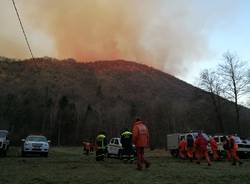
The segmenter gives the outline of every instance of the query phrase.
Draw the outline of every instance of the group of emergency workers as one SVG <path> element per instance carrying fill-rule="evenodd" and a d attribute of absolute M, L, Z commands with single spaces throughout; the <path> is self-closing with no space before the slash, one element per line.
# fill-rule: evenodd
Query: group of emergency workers
<path fill-rule="evenodd" d="M 128 159 L 132 162 L 134 159 L 135 152 L 136 150 L 137 168 L 138 170 L 142 170 L 144 164 L 146 169 L 150 167 L 150 162 L 144 158 L 144 149 L 149 146 L 149 134 L 148 129 L 141 119 L 140 118 L 136 118 L 136 119 L 133 123 L 132 128 L 132 132 L 127 129 L 124 130 L 121 134 L 121 143 L 123 148 L 122 151 L 122 158 L 127 159 Z M 107 140 L 106 135 L 104 131 L 102 131 L 97 135 L 96 140 L 96 161 L 104 161 L 105 157 L 107 153 Z M 133 146 L 133 145 L 135 146 L 135 151 Z"/>
<path fill-rule="evenodd" d="M 144 149 L 149 146 L 149 134 L 148 129 L 140 118 L 136 118 L 132 125 L 132 132 L 128 129 L 124 129 L 121 133 L 120 138 L 121 136 L 122 151 L 121 155 L 123 159 L 129 160 L 133 163 L 135 153 L 136 151 L 137 167 L 138 170 L 142 170 L 144 164 L 146 168 L 150 167 L 150 162 L 144 158 Z M 218 146 L 216 141 L 214 137 L 210 137 L 208 141 L 200 131 L 197 136 L 193 137 L 191 133 L 186 136 L 186 140 L 183 136 L 179 143 L 178 148 L 179 157 L 182 159 L 188 159 L 192 162 L 195 158 L 198 165 L 204 157 L 207 162 L 208 166 L 211 166 L 211 161 L 210 157 L 208 153 L 208 144 L 210 144 L 212 156 L 212 160 L 216 161 L 220 159 L 218 152 Z M 236 163 L 242 164 L 242 163 L 237 155 L 238 146 L 235 142 L 235 137 L 232 135 L 228 137 L 224 136 L 223 139 L 223 147 L 226 152 L 228 161 L 232 161 L 232 165 L 236 165 Z M 96 142 L 95 140 L 96 148 L 96 161 L 104 161 L 105 157 L 107 153 L 107 139 L 105 131 L 101 131 L 96 137 Z"/>
<path fill-rule="evenodd" d="M 208 144 L 210 144 L 212 157 L 213 160 L 216 161 L 220 159 L 220 157 L 218 153 L 218 146 L 216 141 L 214 137 L 210 137 L 209 141 L 204 137 L 202 133 L 201 132 L 194 138 L 192 134 L 188 134 L 185 140 L 184 136 L 180 141 L 178 146 L 179 156 L 182 159 L 189 159 L 192 163 L 193 159 L 196 159 L 196 164 L 200 164 L 201 159 L 204 157 L 207 162 L 208 166 L 211 166 L 211 160 L 208 153 Z M 232 134 L 228 137 L 224 136 L 223 139 L 223 147 L 226 152 L 228 161 L 232 161 L 232 165 L 236 165 L 237 161 L 238 162 L 240 166 L 242 163 L 237 155 L 237 152 L 238 146 L 235 142 L 235 138 Z"/>

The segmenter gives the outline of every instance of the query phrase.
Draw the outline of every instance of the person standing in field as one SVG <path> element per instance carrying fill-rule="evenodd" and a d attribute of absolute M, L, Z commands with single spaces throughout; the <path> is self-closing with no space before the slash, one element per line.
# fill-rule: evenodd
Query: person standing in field
<path fill-rule="evenodd" d="M 121 134 L 121 143 L 123 148 L 122 153 L 122 159 L 126 161 L 129 160 L 132 162 L 133 162 L 134 158 L 134 152 L 132 144 L 132 132 L 128 129 L 126 128 Z"/>
<path fill-rule="evenodd" d="M 179 157 L 182 159 L 185 159 L 186 157 L 186 149 L 187 143 L 184 137 L 182 137 L 180 143 L 179 141 L 178 149 L 179 153 Z"/>
<path fill-rule="evenodd" d="M 213 156 L 213 160 L 218 160 L 219 159 L 218 150 L 218 146 L 216 141 L 214 137 L 211 137 L 210 139 L 210 143 L 211 149 Z"/>
<path fill-rule="evenodd" d="M 231 155 L 230 150 L 229 139 L 225 136 L 223 136 L 222 140 L 223 138 L 223 148 L 226 152 L 228 162 L 229 161 L 231 160 Z"/>
<path fill-rule="evenodd" d="M 132 134 L 132 141 L 136 148 L 137 160 L 137 168 L 138 170 L 142 170 L 143 166 L 144 163 L 145 165 L 145 167 L 148 168 L 150 167 L 150 162 L 145 159 L 144 154 L 144 149 L 149 146 L 149 133 L 148 129 L 141 119 L 140 118 L 136 118 L 135 122 L 133 123 Z"/>
<path fill-rule="evenodd" d="M 235 137 L 232 135 L 230 135 L 229 140 L 229 147 L 231 155 L 233 161 L 232 165 L 236 165 L 236 164 L 238 161 L 239 165 L 242 165 L 242 163 L 239 158 L 237 154 L 238 146 L 235 142 Z"/>
<path fill-rule="evenodd" d="M 97 135 L 96 140 L 96 161 L 104 161 L 105 155 L 107 152 L 107 141 L 105 132 L 102 131 Z"/>
<path fill-rule="evenodd" d="M 186 145 L 187 149 L 186 147 L 187 152 L 187 156 L 192 163 L 193 159 L 194 147 L 194 140 L 192 135 L 190 134 L 188 134 L 187 137 L 187 147 Z"/>
<path fill-rule="evenodd" d="M 200 161 L 204 156 L 208 164 L 208 166 L 211 166 L 211 161 L 210 161 L 207 148 L 208 142 L 204 137 L 202 134 L 203 133 L 198 133 L 198 135 L 195 141 L 196 153 L 197 164 L 200 164 Z"/>

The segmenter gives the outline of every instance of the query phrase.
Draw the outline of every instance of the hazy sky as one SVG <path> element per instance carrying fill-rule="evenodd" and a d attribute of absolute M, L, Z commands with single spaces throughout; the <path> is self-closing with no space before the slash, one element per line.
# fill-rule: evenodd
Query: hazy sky
<path fill-rule="evenodd" d="M 195 79 L 199 76 L 199 72 L 204 68 L 212 68 L 220 61 L 224 52 L 229 50 L 236 53 L 244 60 L 250 60 L 250 0 L 140 0 L 136 1 L 132 0 L 31 0 L 15 0 L 34 53 L 35 57 L 48 56 L 62 58 L 75 58 L 80 61 L 89 61 L 105 59 L 115 59 L 120 58 L 147 64 L 170 73 L 190 83 L 195 83 Z M 0 0 L 0 56 L 19 58 L 25 58 L 30 57 L 12 4 L 11 0 Z"/>

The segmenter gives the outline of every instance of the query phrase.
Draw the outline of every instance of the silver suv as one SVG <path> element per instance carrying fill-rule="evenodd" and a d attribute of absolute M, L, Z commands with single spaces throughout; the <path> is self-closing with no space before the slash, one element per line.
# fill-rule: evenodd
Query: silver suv
<path fill-rule="evenodd" d="M 6 130 L 0 130 L 0 154 L 4 156 L 8 155 L 7 154 L 7 152 L 9 148 L 10 141 L 8 137 L 8 131 Z"/>
<path fill-rule="evenodd" d="M 21 151 L 22 151 L 22 156 L 26 156 L 28 154 L 40 154 L 41 156 L 48 157 L 49 149 L 49 145 L 50 141 L 48 141 L 46 137 L 41 135 L 30 135 L 25 138 L 27 139 L 22 139 L 23 143 Z"/>

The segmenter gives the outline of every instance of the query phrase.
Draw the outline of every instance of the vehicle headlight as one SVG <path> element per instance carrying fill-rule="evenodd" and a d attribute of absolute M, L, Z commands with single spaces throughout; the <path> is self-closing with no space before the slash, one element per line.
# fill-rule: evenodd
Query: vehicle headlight
<path fill-rule="evenodd" d="M 31 143 L 27 142 L 26 143 L 25 141 L 24 146 L 29 147 L 31 147 Z"/>
<path fill-rule="evenodd" d="M 43 146 L 44 147 L 48 148 L 49 147 L 48 143 L 44 143 Z"/>

